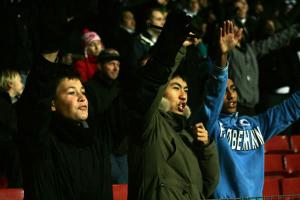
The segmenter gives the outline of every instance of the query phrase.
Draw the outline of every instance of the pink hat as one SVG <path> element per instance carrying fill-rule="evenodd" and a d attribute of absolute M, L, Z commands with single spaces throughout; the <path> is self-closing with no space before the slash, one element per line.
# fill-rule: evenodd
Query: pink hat
<path fill-rule="evenodd" d="M 83 32 L 82 39 L 84 43 L 84 46 L 86 46 L 93 41 L 100 40 L 101 40 L 100 36 L 95 32 L 91 31 L 88 29 L 84 29 Z"/>
<path fill-rule="evenodd" d="M 82 38 L 84 47 L 84 56 L 87 58 L 88 57 L 87 52 L 87 47 L 91 42 L 99 40 L 100 42 L 101 40 L 101 39 L 99 35 L 95 32 L 88 30 L 90 29 L 85 28 L 83 31 L 83 34 L 81 38 Z M 101 44 L 104 49 L 104 46 L 102 42 L 101 43 Z"/>

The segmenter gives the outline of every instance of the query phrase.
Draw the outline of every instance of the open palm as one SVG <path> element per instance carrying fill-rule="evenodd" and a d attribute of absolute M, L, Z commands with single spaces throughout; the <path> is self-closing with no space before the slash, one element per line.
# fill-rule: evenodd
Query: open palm
<path fill-rule="evenodd" d="M 242 36 L 242 33 L 243 29 L 241 28 L 235 31 L 234 28 L 233 22 L 228 20 L 223 23 L 223 27 L 220 28 L 220 34 L 219 41 L 220 49 L 222 53 L 227 53 L 236 46 L 239 42 Z"/>

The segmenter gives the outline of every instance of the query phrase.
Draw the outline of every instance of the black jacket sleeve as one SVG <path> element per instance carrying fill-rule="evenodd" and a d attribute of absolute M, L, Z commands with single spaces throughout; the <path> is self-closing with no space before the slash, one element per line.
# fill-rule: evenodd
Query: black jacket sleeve
<path fill-rule="evenodd" d="M 17 141 L 22 151 L 27 152 L 31 159 L 36 159 L 37 157 L 44 156 L 43 153 L 48 144 L 49 136 L 49 129 L 51 117 L 51 101 L 55 91 L 55 84 L 53 81 L 54 76 L 61 66 L 55 63 L 51 63 L 41 57 L 36 60 L 36 62 L 27 79 L 26 85 L 23 93 L 20 99 L 17 103 L 17 114 L 18 128 Z"/>

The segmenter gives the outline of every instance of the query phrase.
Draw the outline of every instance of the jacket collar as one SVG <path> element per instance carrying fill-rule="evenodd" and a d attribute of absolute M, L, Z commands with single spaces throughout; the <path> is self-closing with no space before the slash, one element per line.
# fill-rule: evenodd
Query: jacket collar
<path fill-rule="evenodd" d="M 6 101 L 11 104 L 12 104 L 12 102 L 11 98 L 8 93 L 3 91 L 4 92 L 0 92 L 0 95 L 4 100 L 5 98 L 5 102 Z"/>
<path fill-rule="evenodd" d="M 165 112 L 170 112 L 170 104 L 169 100 L 164 97 L 161 100 L 159 107 L 159 110 Z M 183 111 L 183 115 L 187 120 L 191 115 L 191 111 L 189 107 L 190 106 L 186 106 L 184 112 Z"/>
<path fill-rule="evenodd" d="M 189 127 L 188 118 L 190 117 L 191 113 L 190 109 L 187 105 L 186 107 L 183 115 L 175 114 L 177 113 L 170 112 L 170 103 L 167 99 L 163 97 L 160 103 L 159 108 L 160 111 L 163 116 L 168 122 L 173 129 L 177 132 L 179 132 L 183 130 L 183 129 L 187 129 Z"/>
<path fill-rule="evenodd" d="M 221 112 L 220 115 L 220 117 L 238 117 L 239 115 L 239 113 L 238 112 L 232 113 L 227 113 Z"/>
<path fill-rule="evenodd" d="M 95 133 L 95 129 L 88 126 L 87 122 L 75 123 L 69 120 L 68 120 L 60 115 L 55 113 L 53 113 L 53 117 L 51 122 L 51 126 L 53 131 L 56 136 L 57 137 L 65 143 L 70 144 L 72 144 L 78 147 L 84 147 L 90 145 L 95 141 L 94 139 L 96 134 Z"/>

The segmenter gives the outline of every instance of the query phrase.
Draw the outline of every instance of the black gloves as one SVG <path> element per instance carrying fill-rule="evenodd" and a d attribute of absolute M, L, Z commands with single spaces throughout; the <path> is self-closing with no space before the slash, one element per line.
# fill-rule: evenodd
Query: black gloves
<path fill-rule="evenodd" d="M 152 57 L 157 61 L 163 64 L 167 67 L 170 67 L 174 65 L 176 55 L 186 38 L 190 30 L 189 25 L 191 21 L 191 17 L 186 15 L 183 11 L 178 10 L 174 10 L 169 13 L 167 17 L 166 22 L 160 35 L 156 43 L 151 51 L 152 51 Z"/>

